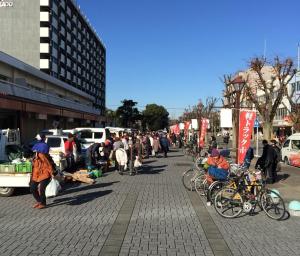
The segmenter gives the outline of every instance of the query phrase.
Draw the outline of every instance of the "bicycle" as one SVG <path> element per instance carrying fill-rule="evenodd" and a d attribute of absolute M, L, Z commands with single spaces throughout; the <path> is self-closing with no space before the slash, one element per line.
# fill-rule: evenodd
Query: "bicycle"
<path fill-rule="evenodd" d="M 182 182 L 185 188 L 190 191 L 194 191 L 195 189 L 195 182 L 198 177 L 204 174 L 204 168 L 203 168 L 205 161 L 206 163 L 206 158 L 201 159 L 201 163 L 193 164 L 193 166 L 182 174 Z M 199 161 L 200 163 L 200 160 Z"/>
<path fill-rule="evenodd" d="M 284 201 L 278 193 L 267 188 L 266 189 L 265 180 L 262 176 L 260 171 L 256 172 L 245 171 L 247 172 L 242 172 L 242 174 L 233 179 L 223 188 L 216 194 L 214 201 L 214 206 L 218 214 L 226 218 L 234 218 L 239 216 L 243 212 L 250 214 L 254 213 L 257 205 L 265 212 L 267 216 L 273 219 L 278 220 L 282 219 L 286 212 L 285 207 Z"/>

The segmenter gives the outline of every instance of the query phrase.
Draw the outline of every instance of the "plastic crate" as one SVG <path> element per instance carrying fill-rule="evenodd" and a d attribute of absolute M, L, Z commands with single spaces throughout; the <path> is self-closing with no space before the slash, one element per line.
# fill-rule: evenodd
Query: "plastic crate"
<path fill-rule="evenodd" d="M 24 162 L 16 164 L 16 168 L 15 166 L 16 172 L 23 173 L 27 173 L 32 172 L 32 166 L 31 162 Z"/>
<path fill-rule="evenodd" d="M 5 164 L 0 164 L 0 173 L 15 173 L 15 165 L 13 164 L 7 163 L 3 163 Z"/>

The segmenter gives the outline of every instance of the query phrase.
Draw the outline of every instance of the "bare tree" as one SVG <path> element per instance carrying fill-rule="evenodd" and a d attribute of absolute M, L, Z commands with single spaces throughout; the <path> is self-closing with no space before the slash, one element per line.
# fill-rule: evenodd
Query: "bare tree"
<path fill-rule="evenodd" d="M 289 58 L 282 60 L 279 59 L 279 57 L 275 57 L 273 63 L 267 63 L 266 58 L 255 58 L 250 61 L 250 67 L 249 72 L 246 72 L 245 77 L 245 93 L 249 100 L 256 108 L 262 120 L 263 131 L 265 139 L 271 139 L 273 128 L 272 124 L 278 108 L 287 90 L 287 86 L 295 74 L 293 61 Z"/>
<path fill-rule="evenodd" d="M 287 98 L 290 105 L 290 107 L 283 103 L 289 114 L 290 120 L 293 123 L 293 127 L 295 131 L 299 132 L 300 130 L 300 96 L 295 94 L 296 88 L 296 83 L 295 86 L 292 86 L 290 91 L 287 89 L 285 94 Z"/>

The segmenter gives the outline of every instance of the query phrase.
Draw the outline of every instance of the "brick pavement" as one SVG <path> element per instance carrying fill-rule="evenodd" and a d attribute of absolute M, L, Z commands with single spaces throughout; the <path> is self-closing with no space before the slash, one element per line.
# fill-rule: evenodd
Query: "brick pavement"
<path fill-rule="evenodd" d="M 126 175 L 120 176 L 115 173 L 110 173 L 97 184 L 74 186 L 65 190 L 63 194 L 49 200 L 49 208 L 41 210 L 32 209 L 33 200 L 30 194 L 24 193 L 8 198 L 0 198 L 0 256 L 23 255 L 132 255 L 232 255 L 288 255 L 300 255 L 300 247 L 299 243 L 300 233 L 299 219 L 293 218 L 279 222 L 271 220 L 261 213 L 253 217 L 246 217 L 230 220 L 224 219 L 217 215 L 212 207 L 206 207 L 194 192 L 188 193 L 181 184 L 181 174 L 189 162 L 180 152 L 172 152 L 169 158 L 151 159 L 146 161 L 144 171 L 139 175 L 132 177 Z"/>

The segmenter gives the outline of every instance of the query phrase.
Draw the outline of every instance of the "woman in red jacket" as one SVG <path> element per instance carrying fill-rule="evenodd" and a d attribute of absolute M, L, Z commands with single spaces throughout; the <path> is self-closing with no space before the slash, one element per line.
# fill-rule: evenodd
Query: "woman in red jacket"
<path fill-rule="evenodd" d="M 32 175 L 30 183 L 30 189 L 33 196 L 37 202 L 36 203 L 33 207 L 39 209 L 45 208 L 46 206 L 46 201 L 45 190 L 50 181 L 53 176 L 53 173 L 54 169 L 50 159 L 50 157 L 47 153 L 36 152 L 36 156 L 33 160 L 33 164 Z"/>

